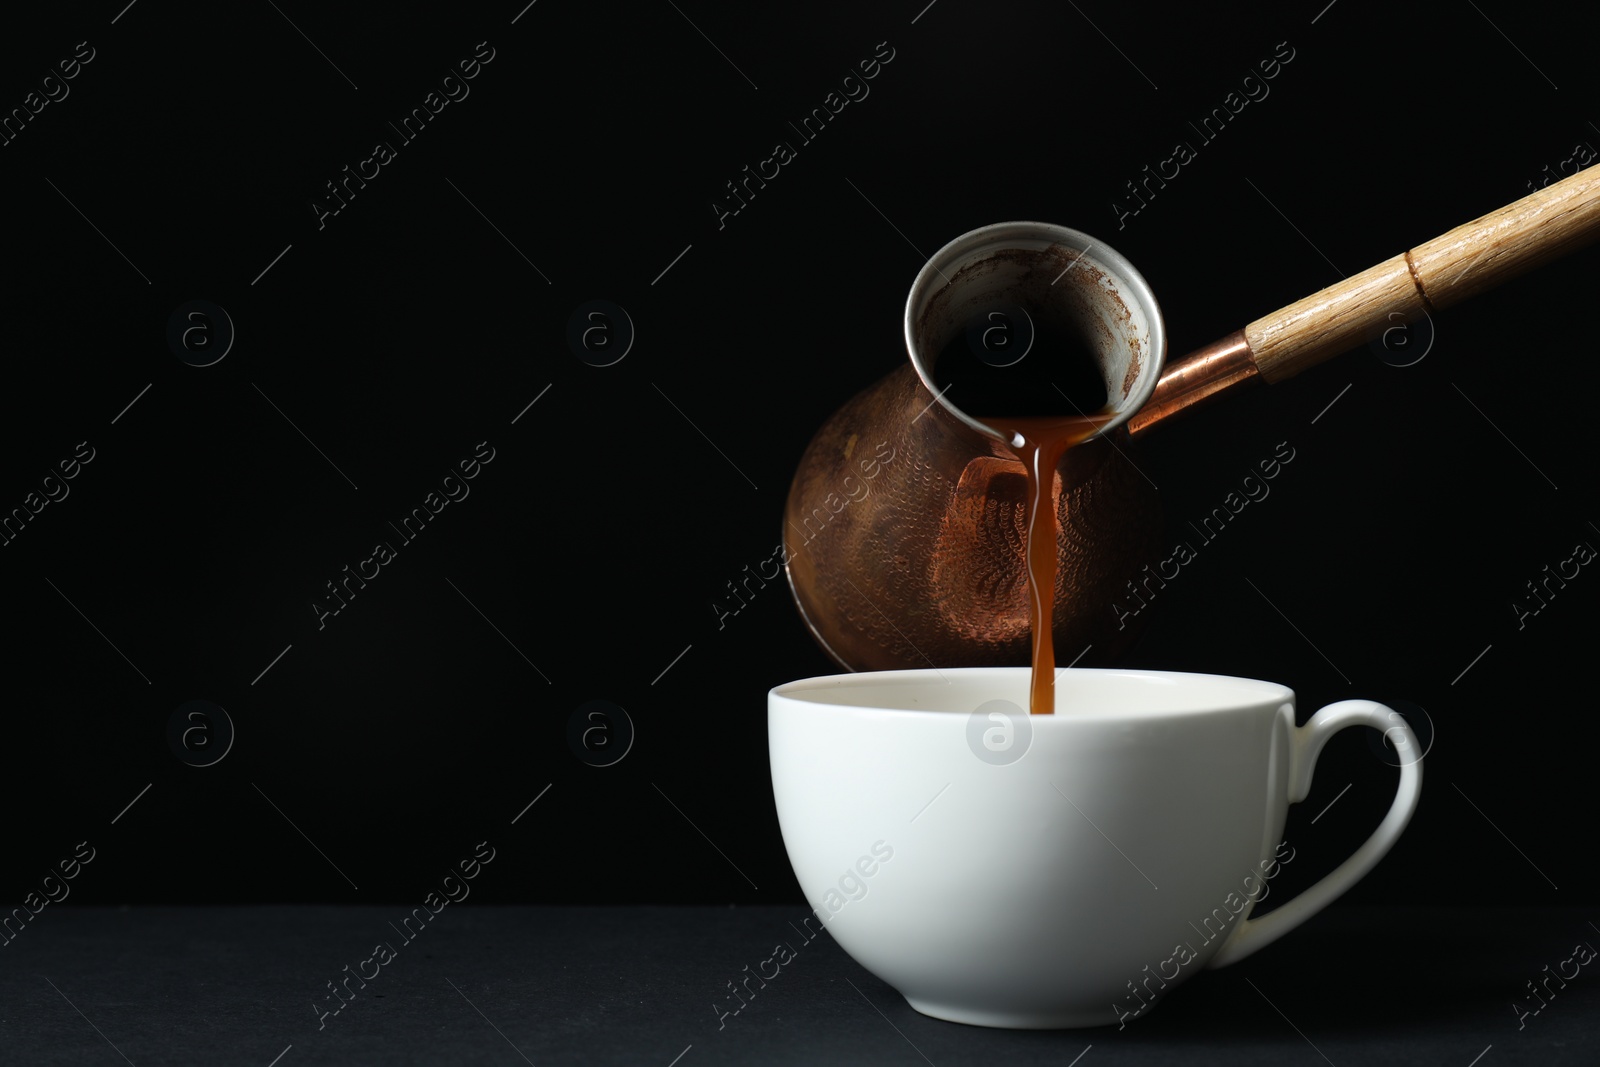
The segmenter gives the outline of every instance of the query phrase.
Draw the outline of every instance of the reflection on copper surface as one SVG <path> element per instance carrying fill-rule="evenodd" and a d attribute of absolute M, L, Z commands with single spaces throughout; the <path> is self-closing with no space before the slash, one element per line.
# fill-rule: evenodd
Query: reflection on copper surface
<path fill-rule="evenodd" d="M 1221 393 L 1258 376 L 1254 355 L 1242 329 L 1197 350 L 1166 369 L 1162 375 L 1151 398 L 1127 424 L 1129 435 L 1136 439 L 1158 423 L 1207 402 Z"/>

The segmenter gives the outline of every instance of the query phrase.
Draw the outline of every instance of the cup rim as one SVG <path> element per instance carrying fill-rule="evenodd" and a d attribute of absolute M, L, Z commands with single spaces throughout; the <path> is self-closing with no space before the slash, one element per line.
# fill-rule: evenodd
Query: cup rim
<path fill-rule="evenodd" d="M 1126 668 L 1067 668 L 1060 671 L 1057 681 L 1069 676 L 1119 677 L 1144 682 L 1224 684 L 1249 687 L 1256 693 L 1242 697 L 1218 697 L 1216 702 L 1199 707 L 1180 707 L 1138 711 L 1122 709 L 1084 711 L 1072 710 L 1028 716 L 1035 728 L 1060 729 L 1068 727 L 1041 725 L 1045 723 L 1098 723 L 1218 715 L 1245 710 L 1296 704 L 1294 690 L 1281 683 L 1229 675 Z M 928 720 L 969 714 L 963 711 L 878 706 L 868 703 L 839 703 L 807 700 L 805 694 L 853 685 L 863 688 L 894 685 L 948 685 L 945 674 L 960 674 L 967 677 L 997 676 L 1013 680 L 1030 678 L 1032 667 L 963 667 L 939 669 L 894 670 L 813 676 L 781 684 L 769 690 L 769 714 L 778 710 L 780 700 L 796 706 L 808 704 L 807 713 L 874 713 Z"/>

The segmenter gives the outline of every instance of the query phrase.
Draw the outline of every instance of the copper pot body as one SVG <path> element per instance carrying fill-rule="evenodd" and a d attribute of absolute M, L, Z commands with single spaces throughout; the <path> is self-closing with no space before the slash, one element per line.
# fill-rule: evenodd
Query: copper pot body
<path fill-rule="evenodd" d="M 1163 517 L 1154 487 L 1131 461 L 1127 425 L 1153 393 L 1165 353 L 1164 326 L 1147 285 L 1119 255 L 1083 234 L 1046 224 L 1016 223 L 976 230 L 945 247 L 919 272 L 906 307 L 908 362 L 850 400 L 817 432 L 802 458 L 786 503 L 784 533 L 788 579 L 799 610 L 818 643 L 840 666 L 853 671 L 1030 663 L 1031 635 L 1025 548 L 1026 480 L 1024 469 L 1000 435 L 942 395 L 931 358 L 972 310 L 997 297 L 1066 306 L 1099 351 L 1111 406 L 1119 415 L 1102 434 L 1068 451 L 1057 468 L 1053 496 L 1059 531 L 1053 626 L 1058 663 L 1107 663 L 1137 636 L 1133 622 L 1120 619 L 1113 606 L 1141 566 L 1158 557 Z"/>

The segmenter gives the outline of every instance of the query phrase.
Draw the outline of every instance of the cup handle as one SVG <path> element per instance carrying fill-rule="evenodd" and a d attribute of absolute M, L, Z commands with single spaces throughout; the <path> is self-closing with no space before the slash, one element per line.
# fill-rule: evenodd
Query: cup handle
<path fill-rule="evenodd" d="M 1397 791 L 1389 811 L 1372 835 L 1349 857 L 1319 881 L 1260 919 L 1243 919 L 1206 966 L 1210 968 L 1227 966 L 1270 944 L 1324 908 L 1367 874 L 1391 848 L 1413 815 L 1421 790 L 1421 755 L 1401 765 Z M 1288 802 L 1299 803 L 1307 796 L 1318 756 L 1327 740 L 1340 730 L 1354 726 L 1370 726 L 1385 732 L 1399 730 L 1407 751 L 1420 753 L 1417 739 L 1398 712 L 1369 700 L 1344 700 L 1323 707 L 1305 725 L 1292 731 Z"/>

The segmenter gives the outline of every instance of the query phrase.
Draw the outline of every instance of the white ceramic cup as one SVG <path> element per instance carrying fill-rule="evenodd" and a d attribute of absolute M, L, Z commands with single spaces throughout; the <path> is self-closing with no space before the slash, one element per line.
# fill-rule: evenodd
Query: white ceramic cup
<path fill-rule="evenodd" d="M 769 693 L 769 742 L 777 812 L 792 868 L 817 917 L 847 953 L 927 1015 L 963 1023 L 1022 1029 L 1123 1024 L 1199 970 L 1235 962 L 1278 938 L 1335 899 L 1370 870 L 1395 842 L 1417 806 L 1422 749 L 1400 715 L 1370 700 L 1340 700 L 1296 728 L 1293 691 L 1277 683 L 1220 676 L 1128 670 L 1065 670 L 1057 681 L 1057 714 L 1027 716 L 1028 668 L 968 668 L 864 673 L 807 679 L 778 686 Z M 1319 751 L 1332 733 L 1358 724 L 1385 731 L 1402 757 L 1398 790 L 1386 818 L 1359 849 L 1320 881 L 1258 920 L 1248 918 L 1252 907 L 1276 891 L 1270 881 L 1298 851 L 1282 838 L 1289 804 L 1306 798 Z"/>

